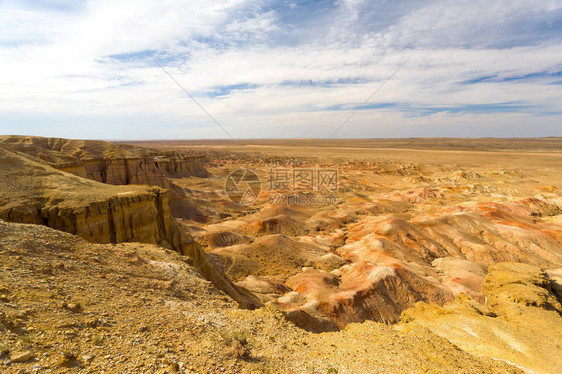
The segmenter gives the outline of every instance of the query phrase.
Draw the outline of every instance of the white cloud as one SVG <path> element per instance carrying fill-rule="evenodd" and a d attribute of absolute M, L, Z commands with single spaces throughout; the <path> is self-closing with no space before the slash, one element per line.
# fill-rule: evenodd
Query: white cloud
<path fill-rule="evenodd" d="M 302 30 L 303 34 L 314 32 L 324 38 L 284 45 L 281 40 L 287 29 L 281 22 L 283 10 L 267 8 L 258 0 L 198 1 L 164 0 L 156 1 L 90 0 L 83 7 L 70 11 L 24 7 L 13 1 L 0 4 L 0 133 L 14 128 L 1 123 L 18 117 L 27 118 L 25 129 L 33 129 L 33 122 L 42 116 L 81 118 L 86 122 L 103 117 L 107 127 L 100 123 L 98 138 L 121 124 L 124 129 L 136 120 L 140 128 L 133 137 L 156 137 L 148 119 L 168 125 L 158 127 L 166 137 L 211 134 L 223 138 L 225 134 L 208 128 L 210 121 L 161 70 L 141 52 L 153 51 L 176 79 L 237 136 L 282 136 L 289 133 L 322 136 L 318 125 L 345 119 L 350 112 L 335 112 L 332 107 L 352 108 L 361 103 L 416 49 L 416 55 L 375 98 L 373 102 L 396 104 L 385 109 L 361 111 L 342 135 L 367 133 L 355 131 L 366 125 L 370 137 L 385 133 L 365 124 L 369 121 L 391 121 L 407 128 L 432 127 L 430 121 L 449 121 L 465 125 L 470 121 L 505 121 L 521 127 L 539 120 L 545 123 L 544 131 L 552 131 L 551 117 L 538 117 L 543 112 L 557 112 L 562 98 L 560 85 L 551 84 L 556 78 L 538 75 L 535 79 L 500 81 L 505 78 L 561 71 L 562 40 L 526 30 L 525 40 L 516 44 L 511 27 L 522 22 L 549 21 L 562 7 L 561 1 L 529 2 L 434 2 L 424 6 L 412 1 L 411 11 L 403 4 L 392 9 L 395 23 L 376 32 L 363 25 L 365 14 L 385 11 L 385 2 L 342 0 L 331 16 L 334 20 L 326 29 Z M 429 115 L 419 109 L 467 107 L 502 103 L 517 103 L 523 113 L 470 113 L 466 111 Z M 219 97 L 208 96 L 219 86 L 250 85 L 248 89 L 234 89 Z M 495 77 L 477 84 L 460 84 L 465 81 L 483 77 Z M 122 59 L 107 56 L 141 53 L 138 58 Z M 67 136 L 81 136 L 76 127 L 69 127 Z M 446 132 L 456 130 L 452 125 L 439 128 Z M 291 131 L 278 131 L 280 124 Z M 182 122 L 189 127 L 180 131 Z"/>

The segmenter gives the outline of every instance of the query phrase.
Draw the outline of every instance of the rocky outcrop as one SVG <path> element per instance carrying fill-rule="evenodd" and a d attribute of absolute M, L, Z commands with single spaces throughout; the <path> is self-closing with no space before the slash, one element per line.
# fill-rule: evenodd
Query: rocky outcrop
<path fill-rule="evenodd" d="M 169 239 L 167 234 L 170 230 L 170 221 L 162 213 L 167 202 L 167 192 L 158 188 L 151 188 L 146 191 L 135 193 L 125 193 L 102 200 L 89 202 L 78 206 L 68 206 L 64 204 L 49 205 L 39 202 L 33 206 L 29 205 L 18 206 L 0 210 L 0 219 L 11 222 L 41 224 L 59 230 L 74 234 L 92 242 L 103 243 L 115 243 L 135 241 L 147 243 L 161 243 Z"/>
<path fill-rule="evenodd" d="M 16 136 L 0 136 L 0 143 L 12 151 L 31 156 L 59 170 L 102 183 L 114 185 L 127 185 L 132 184 L 157 186 L 170 190 L 169 201 L 172 216 L 186 218 L 192 214 L 194 209 L 185 191 L 170 181 L 169 177 L 178 178 L 192 176 L 206 177 L 208 173 L 203 165 L 205 160 L 204 156 L 171 151 L 165 152 L 143 148 L 100 141 Z"/>
<path fill-rule="evenodd" d="M 332 272 L 321 271 L 309 268 L 298 275 L 289 279 L 286 284 L 303 297 L 300 301 L 296 298 L 279 298 L 275 304 L 282 310 L 298 325 L 310 331 L 324 331 L 328 325 L 326 319 L 339 329 L 350 323 L 371 320 L 388 324 L 397 322 L 402 311 L 413 306 L 417 301 L 424 300 L 442 304 L 453 299 L 452 294 L 434 279 L 420 276 L 402 266 L 379 266 L 365 262 L 359 263 L 355 262 Z"/>
<path fill-rule="evenodd" d="M 172 224 L 168 204 L 168 192 L 158 187 L 138 186 L 131 187 L 119 186 L 109 186 L 84 179 L 62 172 L 27 157 L 4 149 L 0 147 L 0 158 L 2 162 L 0 173 L 2 188 L 0 195 L 0 219 L 13 222 L 41 224 L 80 236 L 92 242 L 105 243 L 116 243 L 130 241 L 136 241 L 148 243 L 160 243 L 169 241 Z"/>
<path fill-rule="evenodd" d="M 482 291 L 487 299 L 484 306 L 463 293 L 457 295 L 454 301 L 442 306 L 420 302 L 413 308 L 406 310 L 401 317 L 405 328 L 409 328 L 413 325 L 420 325 L 447 339 L 464 350 L 477 355 L 485 355 L 512 363 L 529 373 L 559 373 L 562 366 L 562 358 L 560 346 L 562 339 L 562 307 L 554 292 L 555 280 L 550 278 L 540 267 L 522 263 L 505 262 L 490 266 Z"/>
<path fill-rule="evenodd" d="M 169 176 L 179 177 L 196 176 L 203 176 L 208 175 L 202 165 L 203 158 L 199 156 L 191 156 L 171 155 L 169 156 L 147 156 L 143 158 L 128 158 L 108 159 L 86 160 L 85 161 L 77 160 L 75 164 L 58 164 L 53 165 L 57 169 L 100 182 L 116 185 L 139 184 L 150 185 L 154 185 L 166 188 L 170 188 L 170 183 L 167 178 Z"/>
<path fill-rule="evenodd" d="M 140 186 L 113 186 L 92 181 L 52 168 L 26 156 L 9 151 L 0 146 L 0 219 L 10 222 L 40 224 L 62 231 L 77 235 L 89 241 L 99 243 L 141 242 L 158 244 L 177 251 L 191 258 L 192 264 L 209 280 L 244 307 L 253 308 L 260 303 L 247 291 L 236 286 L 223 276 L 206 254 L 201 246 L 188 235 L 171 216 L 168 201 L 168 191 L 158 187 Z"/>
<path fill-rule="evenodd" d="M 13 151 L 24 153 L 37 158 L 57 169 L 100 182 L 116 185 L 137 184 L 146 184 L 166 187 L 163 182 L 167 176 L 180 177 L 197 175 L 204 176 L 208 174 L 203 166 L 204 156 L 170 151 L 165 152 L 144 148 L 99 141 L 87 140 L 77 140 L 57 138 L 46 138 L 27 136 L 0 136 L 0 143 L 6 146 Z"/>
<path fill-rule="evenodd" d="M 500 263 L 489 267 L 489 273 L 486 277 L 482 292 L 486 295 L 486 306 L 493 309 L 496 313 L 504 315 L 520 315 L 526 307 L 535 307 L 547 310 L 557 311 L 562 316 L 562 305 L 553 289 L 553 285 L 554 281 L 539 267 L 522 263 Z"/>
<path fill-rule="evenodd" d="M 80 161 L 72 165 L 54 165 L 57 169 L 99 182 L 114 185 L 143 185 L 158 186 L 169 190 L 168 201 L 171 214 L 178 218 L 192 218 L 192 215 L 197 216 L 197 212 L 193 213 L 195 208 L 191 203 L 185 190 L 171 182 L 168 177 L 204 176 L 209 175 L 203 166 L 203 157 L 174 155 L 169 157 L 165 156 L 149 156 L 142 158 L 132 158 Z"/>

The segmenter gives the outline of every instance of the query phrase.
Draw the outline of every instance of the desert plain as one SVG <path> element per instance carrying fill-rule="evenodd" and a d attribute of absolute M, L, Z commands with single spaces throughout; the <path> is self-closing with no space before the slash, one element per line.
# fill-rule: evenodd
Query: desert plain
<path fill-rule="evenodd" d="M 560 373 L 562 367 L 562 138 L 465 139 L 451 138 L 372 139 L 267 139 L 112 142 L 2 135 L 0 147 L 0 372 L 167 373 L 469 373 Z M 243 201 L 233 201 L 231 178 L 242 192 L 253 192 Z M 248 182 L 238 169 L 258 176 Z"/>

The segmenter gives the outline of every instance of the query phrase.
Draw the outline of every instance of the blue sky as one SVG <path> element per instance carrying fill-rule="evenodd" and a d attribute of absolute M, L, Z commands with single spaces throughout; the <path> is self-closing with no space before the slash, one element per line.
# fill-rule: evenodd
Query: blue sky
<path fill-rule="evenodd" d="M 23 134 L 77 138 L 118 139 L 181 139 L 229 137 L 152 61 L 155 57 L 235 138 L 272 137 L 328 137 L 409 57 L 413 58 L 337 133 L 337 137 L 350 138 L 362 137 L 485 136 L 562 136 L 562 0 L 530 1 L 415 1 L 318 0 L 302 1 L 234 0 L 217 1 L 143 0 L 132 1 L 114 0 L 0 0 L 0 134 Z"/>

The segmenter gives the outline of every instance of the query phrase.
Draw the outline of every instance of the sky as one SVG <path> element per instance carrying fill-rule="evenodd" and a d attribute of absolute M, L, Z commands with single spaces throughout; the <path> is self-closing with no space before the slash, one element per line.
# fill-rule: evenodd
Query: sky
<path fill-rule="evenodd" d="M 329 138 L 339 128 L 334 138 L 417 137 L 511 137 L 562 136 L 562 0 L 448 1 L 439 0 L 369 1 L 365 0 L 307 1 L 231 0 L 183 1 L 179 0 L 0 0 L 0 133 L 88 139 L 198 139 L 235 138 Z M 220 126 L 198 104 L 211 114 Z"/>

